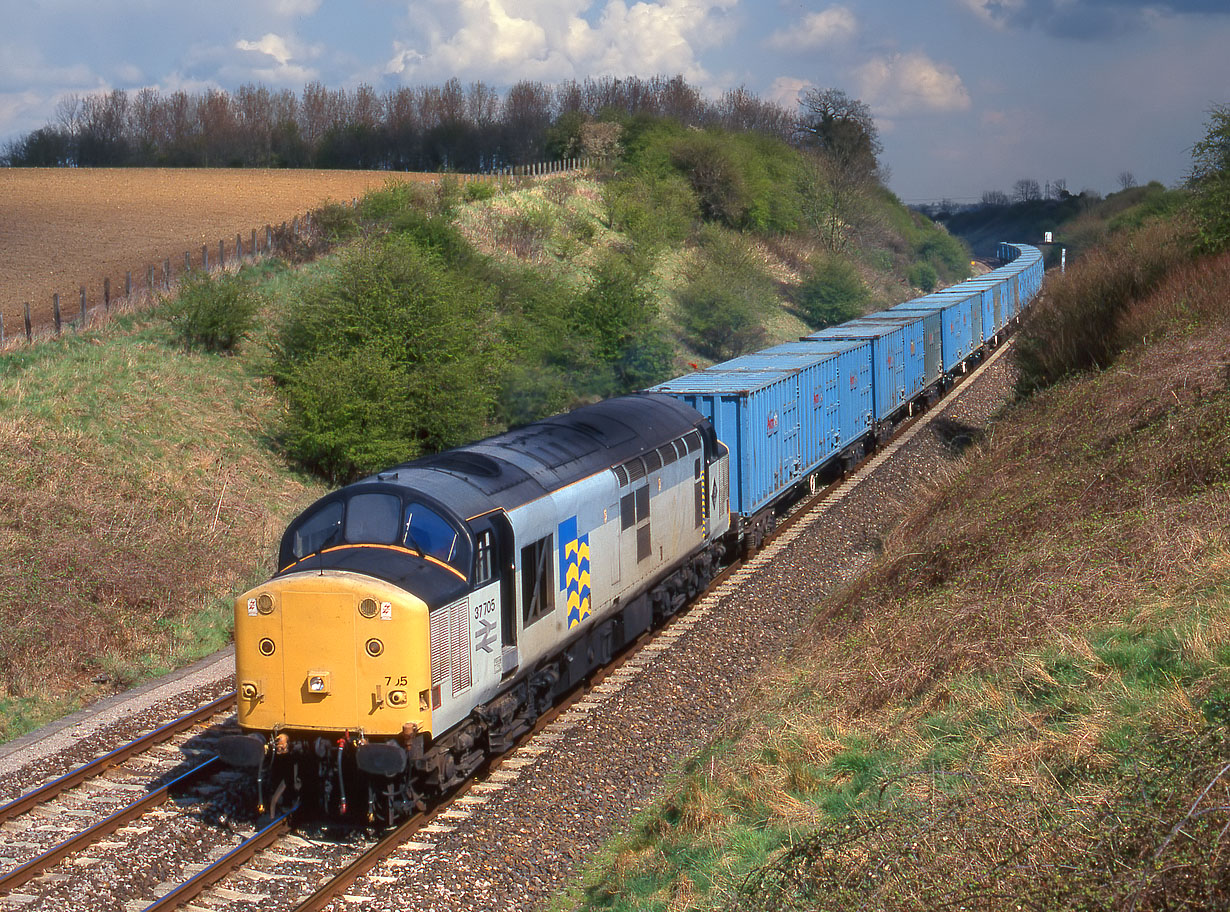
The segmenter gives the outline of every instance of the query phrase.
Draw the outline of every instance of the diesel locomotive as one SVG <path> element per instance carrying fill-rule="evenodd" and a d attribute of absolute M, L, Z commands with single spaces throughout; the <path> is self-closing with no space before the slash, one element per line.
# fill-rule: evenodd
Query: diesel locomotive
<path fill-rule="evenodd" d="M 818 476 L 852 461 L 918 403 L 930 400 L 1004 334 L 1041 285 L 1041 254 L 1027 245 L 1000 245 L 1005 265 L 978 279 L 789 344 L 672 380 L 652 390 L 602 401 L 449 451 L 399 465 L 328 494 L 292 521 L 282 538 L 276 574 L 235 601 L 235 636 L 238 733 L 220 740 L 219 754 L 255 778 L 261 812 L 304 802 L 329 816 L 353 817 L 390 825 L 474 773 L 489 756 L 505 751 L 558 697 L 705 588 L 732 549 L 758 545 L 783 504 L 815 486 Z"/>

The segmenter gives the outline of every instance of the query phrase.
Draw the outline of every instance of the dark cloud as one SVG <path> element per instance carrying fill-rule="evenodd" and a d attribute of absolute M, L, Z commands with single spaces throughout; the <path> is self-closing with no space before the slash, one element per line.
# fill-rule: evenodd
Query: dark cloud
<path fill-rule="evenodd" d="M 994 20 L 1011 26 L 1025 28 L 1036 27 L 1052 35 L 1080 40 L 1093 40 L 1145 29 L 1154 14 L 1171 15 L 1230 15 L 1230 3 L 1225 0 L 1108 0 L 1080 0 L 1074 3 L 1061 0 L 1024 0 L 1023 4 L 1011 0 L 992 0 L 984 4 L 985 11 Z"/>

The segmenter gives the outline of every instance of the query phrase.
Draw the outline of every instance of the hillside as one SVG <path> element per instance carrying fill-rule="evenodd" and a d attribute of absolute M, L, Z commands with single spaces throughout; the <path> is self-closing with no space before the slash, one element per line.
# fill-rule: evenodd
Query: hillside
<path fill-rule="evenodd" d="M 1052 276 L 1022 334 L 1021 389 L 1028 390 L 898 524 L 869 573 L 822 604 L 793 652 L 747 699 L 747 714 L 727 721 L 727 735 L 686 766 L 664 797 L 600 858 L 558 908 L 704 910 L 1223 909 L 1230 899 L 1224 844 L 1230 787 L 1230 401 L 1230 253 L 1192 260 L 1192 238 L 1181 226 L 1156 224 L 1124 235 L 1060 279 Z"/>

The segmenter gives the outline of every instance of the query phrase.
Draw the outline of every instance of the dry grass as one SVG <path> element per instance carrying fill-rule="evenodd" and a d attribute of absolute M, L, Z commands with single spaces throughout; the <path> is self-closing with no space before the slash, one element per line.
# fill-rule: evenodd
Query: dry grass
<path fill-rule="evenodd" d="M 287 518 L 321 490 L 291 475 L 261 441 L 278 403 L 269 383 L 249 377 L 238 359 L 178 354 L 165 330 L 147 329 L 128 334 L 114 328 L 105 336 L 88 334 L 0 355 L 0 452 L 5 477 L 0 489 L 0 588 L 5 594 L 0 614 L 0 737 L 13 737 L 68 701 L 82 702 L 150 674 L 169 670 L 225 644 L 230 634 L 229 597 L 271 568 L 274 547 Z"/>
<path fill-rule="evenodd" d="M 729 723 L 732 740 L 689 766 L 677 788 L 624 843 L 635 852 L 650 844 L 679 861 L 665 871 L 624 866 L 616 879 L 591 874 L 590 908 L 635 909 L 650 895 L 669 895 L 672 877 L 709 885 L 690 908 L 711 910 L 1150 909 L 1222 909 L 1230 897 L 1230 544 L 1230 265 L 1223 258 L 1186 267 L 1122 313 L 1123 333 L 1144 340 L 1103 371 L 1065 382 L 1016 405 L 888 537 L 882 559 L 869 572 L 824 605 L 786 666 L 760 688 L 753 713 Z"/>

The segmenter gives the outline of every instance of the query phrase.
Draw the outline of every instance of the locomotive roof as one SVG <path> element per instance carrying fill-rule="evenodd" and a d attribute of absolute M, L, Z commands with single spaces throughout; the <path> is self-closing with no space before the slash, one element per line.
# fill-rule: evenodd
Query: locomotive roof
<path fill-rule="evenodd" d="M 690 406 L 669 396 L 642 393 L 605 400 L 517 428 L 484 440 L 396 466 L 358 483 L 382 482 L 401 485 L 426 493 L 464 518 L 480 515 L 500 506 L 508 510 L 680 437 L 708 422 Z"/>

